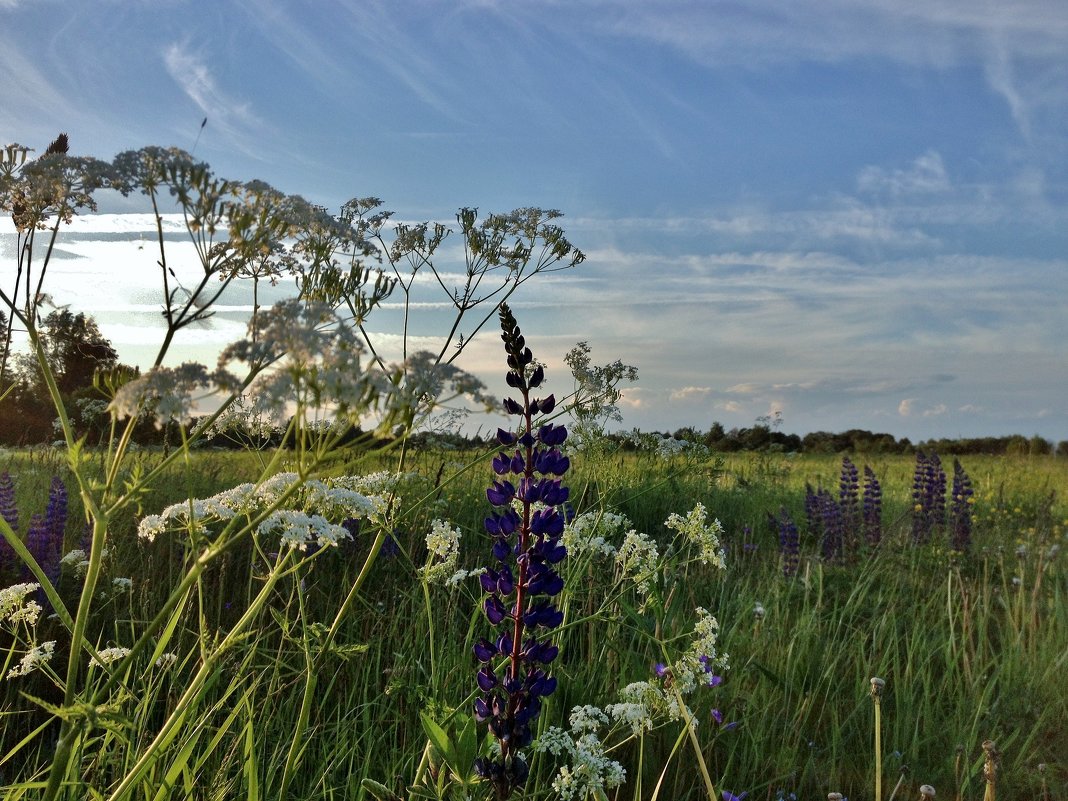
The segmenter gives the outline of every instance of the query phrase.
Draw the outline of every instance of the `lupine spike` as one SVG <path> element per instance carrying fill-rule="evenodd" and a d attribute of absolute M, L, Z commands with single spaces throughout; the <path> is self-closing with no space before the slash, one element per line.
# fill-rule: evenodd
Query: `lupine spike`
<path fill-rule="evenodd" d="M 494 644 L 483 638 L 473 648 L 481 667 L 476 678 L 480 693 L 473 704 L 477 721 L 485 722 L 501 748 L 499 758 L 480 757 L 473 769 L 493 786 L 496 798 L 502 801 L 524 785 L 529 769 L 521 751 L 533 740 L 531 725 L 541 711 L 541 698 L 554 692 L 557 681 L 537 665 L 549 666 L 560 650 L 542 634 L 562 624 L 563 613 L 554 607 L 552 597 L 562 591 L 564 582 L 553 566 L 567 556 L 562 541 L 564 513 L 556 508 L 566 504 L 570 492 L 559 479 L 570 468 L 570 461 L 556 448 L 566 440 L 566 428 L 549 423 L 535 429 L 533 416 L 550 412 L 556 404 L 552 395 L 544 400 L 532 399 L 529 392 L 544 381 L 544 368 L 538 364 L 528 371 L 534 359 L 507 304 L 500 308 L 502 335 L 508 357 L 507 384 L 521 392 L 521 400 L 508 399 L 504 410 L 522 417 L 518 433 L 499 430 L 497 439 L 503 446 L 519 446 L 510 456 L 502 450 L 492 462 L 495 475 L 511 473 L 519 477 L 515 483 L 496 479 L 487 491 L 487 500 L 501 510 L 486 519 L 485 529 L 493 539 L 493 555 L 498 563 L 481 576 L 481 587 L 487 594 L 482 609 L 491 625 L 504 627 Z"/>

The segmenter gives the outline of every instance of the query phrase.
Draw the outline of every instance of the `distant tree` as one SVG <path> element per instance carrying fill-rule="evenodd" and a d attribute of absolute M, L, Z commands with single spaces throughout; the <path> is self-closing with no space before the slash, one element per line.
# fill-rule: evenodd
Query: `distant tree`
<path fill-rule="evenodd" d="M 1031 455 L 1048 455 L 1052 453 L 1053 449 L 1052 443 L 1039 435 L 1035 435 L 1029 440 L 1028 447 L 1028 453 Z"/>
<path fill-rule="evenodd" d="M 1055 453 L 1059 457 L 1064 457 L 1068 458 L 1068 440 L 1061 440 L 1057 445 Z"/>

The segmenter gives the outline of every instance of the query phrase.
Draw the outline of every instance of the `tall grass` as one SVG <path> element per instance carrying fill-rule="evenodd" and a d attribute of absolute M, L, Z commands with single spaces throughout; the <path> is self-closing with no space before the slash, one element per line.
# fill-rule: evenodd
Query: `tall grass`
<path fill-rule="evenodd" d="M 712 609 L 722 624 L 720 644 L 733 660 L 724 684 L 693 697 L 698 739 L 716 785 L 756 797 L 814 797 L 835 789 L 855 798 L 870 794 L 874 767 L 869 679 L 878 675 L 888 683 L 882 700 L 884 799 L 907 766 L 901 798 L 930 783 L 945 797 L 977 798 L 983 791 L 981 742 L 994 739 L 1002 755 L 998 794 L 1003 798 L 1039 798 L 1044 780 L 1053 797 L 1065 792 L 1068 706 L 1061 680 L 1068 660 L 1068 581 L 1063 556 L 1049 551 L 1064 538 L 1063 507 L 1048 504 L 1046 491 L 1064 486 L 1060 463 L 1004 460 L 971 467 L 978 488 L 976 545 L 972 556 L 954 556 L 945 543 L 918 548 L 907 545 L 907 459 L 881 463 L 892 519 L 903 519 L 878 550 L 847 566 L 828 566 L 816 559 L 817 543 L 804 543 L 800 574 L 783 579 L 772 533 L 761 528 L 767 510 L 797 504 L 803 482 L 834 476 L 829 461 L 794 458 L 774 481 L 758 480 L 767 463 L 750 457 L 699 470 L 636 455 L 577 463 L 572 483 L 580 512 L 604 507 L 627 513 L 635 527 L 666 542 L 664 519 L 701 500 L 724 521 L 729 553 L 726 573 L 691 564 L 662 609 L 660 638 L 685 635 L 697 605 Z M 166 623 L 180 660 L 160 671 L 148 651 L 115 682 L 122 713 L 97 710 L 97 724 L 76 758 L 82 782 L 97 789 L 117 786 L 181 697 L 202 649 L 211 649 L 266 590 L 266 599 L 197 691 L 195 725 L 166 747 L 167 758 L 141 775 L 141 786 L 192 797 L 275 797 L 284 782 L 289 798 L 355 798 L 364 793 L 362 781 L 370 778 L 403 795 L 427 747 L 419 713 L 441 720 L 468 713 L 474 691 L 471 646 L 481 626 L 477 585 L 425 588 L 412 577 L 425 558 L 422 540 L 434 511 L 444 509 L 465 534 L 463 564 L 472 569 L 485 557 L 480 538 L 485 471 L 463 470 L 450 482 L 434 487 L 441 464 L 477 460 L 478 454 L 415 453 L 429 503 L 397 526 L 398 554 L 377 560 L 359 598 L 323 653 L 316 650 L 373 543 L 363 538 L 278 575 L 270 588 L 264 553 L 236 548 L 212 567 Z M 609 703 L 627 682 L 648 678 L 660 657 L 656 616 L 619 599 L 589 625 L 566 626 L 557 673 L 561 688 L 547 702 L 541 726 L 564 725 L 573 705 Z M 124 641 L 156 610 L 185 560 L 178 543 L 140 544 L 130 535 L 116 537 L 110 571 L 134 578 L 135 591 L 99 609 L 93 629 L 100 645 Z M 53 748 L 47 733 L 19 745 L 48 719 L 28 696 L 58 702 L 40 676 L 31 684 L 4 683 L 3 775 L 10 797 L 32 796 Z M 675 746 L 681 729 L 666 726 L 611 752 L 628 769 L 628 780 L 613 797 L 628 798 L 637 786 L 669 798 L 703 798 L 697 762 Z M 205 496 L 260 468 L 245 455 L 197 453 L 143 505 L 146 514 L 183 497 Z M 577 561 L 564 598 L 573 620 L 596 613 L 609 587 L 595 564 Z M 21 488 L 47 487 L 45 476 L 60 466 L 34 455 L 9 462 Z M 557 766 L 542 753 L 533 762 L 532 797 L 545 796 Z M 1032 493 L 1014 476 L 1021 468 L 1046 477 Z M 752 525 L 756 551 L 741 549 L 741 526 Z M 319 676 L 309 705 L 303 694 L 312 668 Z M 304 736 L 294 745 L 292 733 L 302 719 Z M 337 464 L 339 472 L 376 466 Z M 725 716 L 721 726 L 711 717 L 713 707 Z"/>

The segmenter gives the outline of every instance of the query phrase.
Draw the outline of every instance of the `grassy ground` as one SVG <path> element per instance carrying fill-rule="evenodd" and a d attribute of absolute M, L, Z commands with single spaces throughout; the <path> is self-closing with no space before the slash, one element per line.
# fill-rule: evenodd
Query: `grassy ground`
<path fill-rule="evenodd" d="M 882 706 L 883 799 L 904 776 L 897 797 L 917 797 L 919 784 L 934 784 L 941 798 L 982 796 L 982 740 L 993 739 L 1002 754 L 997 794 L 1004 799 L 1066 798 L 1068 788 L 1068 697 L 1062 680 L 1068 664 L 1068 573 L 1062 548 L 1068 528 L 1068 463 L 1050 458 L 967 458 L 962 460 L 976 488 L 974 545 L 968 555 L 953 554 L 944 537 L 921 548 L 910 544 L 912 458 L 880 456 L 867 461 L 883 483 L 885 535 L 880 547 L 843 566 L 819 560 L 819 544 L 802 534 L 799 574 L 784 578 L 769 515 L 786 506 L 801 523 L 805 483 L 836 489 L 841 458 L 744 455 L 693 463 L 615 454 L 576 458 L 569 479 L 577 512 L 601 509 L 625 513 L 634 528 L 666 544 L 665 518 L 703 503 L 724 525 L 727 571 L 690 563 L 665 579 L 664 603 L 643 608 L 621 589 L 610 564 L 588 557 L 564 562 L 566 622 L 554 671 L 561 684 L 539 719 L 540 728 L 565 725 L 572 705 L 613 703 L 629 682 L 649 679 L 664 650 L 684 647 L 700 605 L 720 621 L 720 648 L 731 655 L 725 682 L 691 696 L 699 744 L 718 789 L 757 798 L 817 798 L 837 790 L 854 799 L 874 797 L 872 675 L 887 680 Z M 488 546 L 481 532 L 489 460 L 470 453 L 418 453 L 409 461 L 427 480 L 408 495 L 396 532 L 399 553 L 379 556 L 327 654 L 317 653 L 316 639 L 333 620 L 372 547 L 368 535 L 320 555 L 271 586 L 269 600 L 209 678 L 184 729 L 144 778 L 162 797 L 275 798 L 284 785 L 288 798 L 359 798 L 364 777 L 402 792 L 417 770 L 427 742 L 418 713 L 441 719 L 470 708 L 475 689 L 471 644 L 486 633 L 477 581 L 452 589 L 418 582 L 430 520 L 445 516 L 462 529 L 461 567 L 486 564 Z M 267 554 L 245 541 L 214 562 L 173 618 L 175 665 L 154 671 L 148 656 L 128 669 L 80 754 L 80 780 L 106 794 L 129 772 L 177 701 L 198 660 L 235 625 L 265 582 Z M 138 544 L 134 518 L 114 526 L 108 575 L 133 579 L 134 590 L 99 607 L 94 623 L 101 647 L 130 641 L 185 571 L 191 554 L 178 538 Z M 603 738 L 629 775 L 613 798 L 662 798 L 703 798 L 696 756 L 680 738 L 682 724 L 666 722 L 639 740 L 616 730 Z M 0 682 L 4 734 L 0 736 L 0 780 L 11 797 L 30 796 L 53 746 L 35 697 L 54 702 L 55 686 L 37 675 Z M 263 464 L 255 454 L 195 453 L 141 500 L 146 515 L 187 497 L 204 497 L 257 475 Z M 0 458 L 0 468 L 16 476 L 20 510 L 42 512 L 52 474 L 65 474 L 59 458 L 42 452 Z M 544 754 L 534 758 L 530 797 L 550 797 L 556 763 Z M 390 464 L 340 455 L 326 469 L 330 474 L 367 473 Z M 77 544 L 79 508 L 73 498 L 67 545 Z M 63 597 L 74 597 L 78 583 L 64 574 Z M 40 638 L 60 639 L 55 625 Z M 299 720 L 306 733 L 293 743 Z"/>

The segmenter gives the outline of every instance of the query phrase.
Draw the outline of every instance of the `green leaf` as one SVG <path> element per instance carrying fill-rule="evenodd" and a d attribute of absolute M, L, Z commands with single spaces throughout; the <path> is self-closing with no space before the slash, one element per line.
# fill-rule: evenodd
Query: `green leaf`
<path fill-rule="evenodd" d="M 455 747 L 445 730 L 424 712 L 420 712 L 420 716 L 424 730 L 428 738 L 446 763 L 456 772 L 455 767 L 457 763 L 457 755 Z"/>

